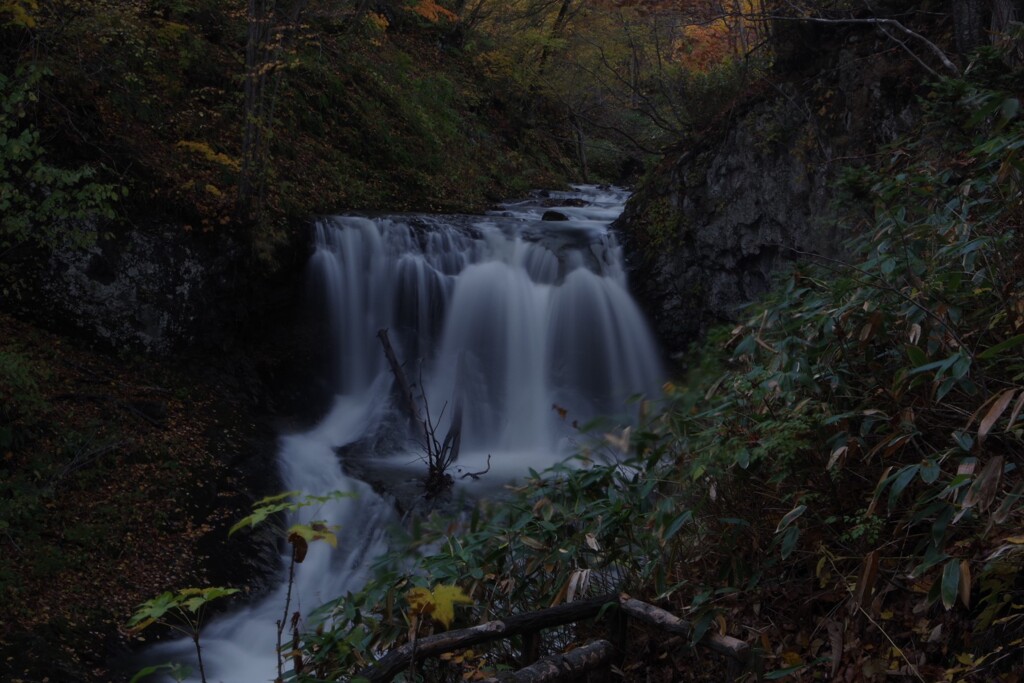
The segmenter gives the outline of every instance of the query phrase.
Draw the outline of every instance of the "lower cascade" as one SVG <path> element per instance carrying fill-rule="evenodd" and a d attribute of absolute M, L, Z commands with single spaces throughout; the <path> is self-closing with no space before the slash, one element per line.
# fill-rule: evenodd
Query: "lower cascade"
<path fill-rule="evenodd" d="M 306 615 L 321 604 L 362 586 L 376 557 L 387 548 L 386 528 L 395 519 L 394 504 L 343 471 L 343 452 L 402 422 L 402 406 L 394 396 L 394 379 L 377 334 L 385 329 L 418 399 L 423 396 L 442 436 L 457 405 L 462 415 L 460 470 L 487 473 L 478 479 L 456 479 L 456 486 L 469 489 L 504 483 L 532 469 L 542 469 L 572 454 L 578 432 L 572 427 L 602 415 L 620 426 L 630 422 L 630 396 L 655 396 L 664 377 L 653 336 L 627 290 L 621 250 L 608 225 L 619 216 L 628 195 L 619 189 L 577 186 L 571 192 L 554 192 L 503 206 L 485 216 L 394 215 L 375 217 L 340 216 L 321 220 L 316 227 L 316 246 L 309 273 L 324 304 L 333 350 L 329 381 L 338 394 L 328 414 L 309 432 L 281 437 L 278 462 L 283 488 L 320 496 L 336 491 L 351 494 L 288 520 L 287 524 L 308 523 L 313 517 L 338 526 L 338 549 L 314 542 L 296 572 L 290 611 Z M 224 683 L 270 681 L 276 676 L 276 622 L 281 619 L 288 586 L 284 569 L 278 587 L 269 594 L 204 626 L 201 641 L 207 679 Z M 372 458 L 406 468 L 408 478 L 425 474 L 421 450 L 413 436 L 387 453 L 374 446 Z M 195 667 L 193 643 L 183 640 L 158 645 L 146 653 L 147 662 L 181 662 Z"/>

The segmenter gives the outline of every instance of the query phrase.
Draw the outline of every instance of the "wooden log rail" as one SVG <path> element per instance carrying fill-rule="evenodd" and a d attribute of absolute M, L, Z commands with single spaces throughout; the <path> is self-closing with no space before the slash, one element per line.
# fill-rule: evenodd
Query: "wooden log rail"
<path fill-rule="evenodd" d="M 424 659 L 491 641 L 521 635 L 530 636 L 541 630 L 595 618 L 605 610 L 616 610 L 622 615 L 666 631 L 686 636 L 692 635 L 692 625 L 669 612 L 625 595 L 609 594 L 546 609 L 512 616 L 471 627 L 444 632 L 416 640 L 393 650 L 372 665 L 359 672 L 358 677 L 373 683 L 388 683 L 401 672 Z M 614 657 L 616 649 L 609 640 L 598 640 L 566 653 L 544 658 L 514 673 L 505 673 L 491 679 L 487 683 L 511 682 L 528 683 L 562 680 L 606 665 Z M 738 639 L 708 631 L 697 644 L 725 656 L 727 664 L 727 675 L 734 676 L 751 662 L 750 646 Z"/>
<path fill-rule="evenodd" d="M 357 676 L 373 683 L 386 683 L 413 663 L 429 657 L 491 641 L 593 618 L 598 615 L 605 605 L 613 604 L 618 600 L 616 595 L 607 595 L 587 600 L 568 603 L 551 608 L 508 617 L 504 619 L 487 622 L 473 627 L 449 631 L 422 638 L 391 651 L 372 666 L 361 671 Z"/>
<path fill-rule="evenodd" d="M 563 653 L 544 658 L 531 665 L 514 672 L 498 674 L 494 677 L 486 679 L 482 683 L 547 683 L 569 679 L 582 673 L 608 666 L 616 655 L 616 649 L 609 641 L 601 639 Z"/>

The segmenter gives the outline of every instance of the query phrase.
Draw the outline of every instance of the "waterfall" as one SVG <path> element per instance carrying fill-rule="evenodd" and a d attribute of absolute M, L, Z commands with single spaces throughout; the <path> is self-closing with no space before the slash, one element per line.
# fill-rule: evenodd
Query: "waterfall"
<path fill-rule="evenodd" d="M 608 225 L 620 214 L 627 195 L 619 190 L 580 185 L 572 190 L 505 205 L 485 216 L 396 215 L 377 217 L 340 216 L 319 221 L 309 271 L 325 302 L 333 361 L 329 370 L 338 395 L 328 415 L 311 431 L 281 438 L 278 461 L 284 489 L 320 495 L 339 490 L 352 495 L 288 521 L 295 524 L 321 518 L 339 526 L 339 549 L 315 542 L 296 573 L 292 609 L 306 615 L 321 603 L 360 587 L 374 558 L 386 548 L 385 526 L 393 519 L 393 506 L 364 483 L 343 474 L 338 450 L 401 423 L 391 397 L 393 380 L 376 333 L 385 328 L 418 396 L 425 395 L 442 436 L 455 402 L 464 406 L 460 467 L 469 471 L 491 470 L 481 481 L 502 484 L 532 468 L 542 469 L 571 454 L 572 420 L 582 423 L 601 414 L 628 423 L 628 399 L 634 395 L 656 396 L 663 376 L 656 345 L 627 289 L 621 249 Z M 283 572 L 279 588 L 255 603 L 213 621 L 202 631 L 203 654 L 209 681 L 248 683 L 272 680 L 276 674 L 275 621 L 281 619 L 287 586 Z M 148 661 L 192 661 L 191 642 L 179 641 L 158 646 L 147 654 Z M 373 457 L 405 463 L 423 473 L 413 441 L 407 447 Z M 553 209 L 565 220 L 541 220 L 544 212 Z"/>

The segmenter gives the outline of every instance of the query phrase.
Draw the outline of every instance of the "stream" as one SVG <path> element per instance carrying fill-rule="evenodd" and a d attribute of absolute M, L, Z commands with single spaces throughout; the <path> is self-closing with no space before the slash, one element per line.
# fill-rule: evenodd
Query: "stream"
<path fill-rule="evenodd" d="M 489 471 L 478 479 L 456 479 L 456 488 L 470 496 L 482 496 L 531 469 L 541 470 L 572 454 L 580 434 L 570 426 L 601 415 L 622 426 L 629 422 L 631 395 L 656 396 L 664 376 L 658 350 L 644 319 L 628 293 L 621 249 L 609 227 L 622 211 L 628 193 L 614 188 L 576 186 L 572 191 L 540 193 L 532 199 L 509 203 L 483 216 L 394 215 L 333 217 L 319 221 L 309 273 L 329 324 L 333 361 L 327 371 L 338 393 L 328 414 L 310 431 L 281 437 L 277 463 L 284 489 L 320 495 L 338 491 L 354 494 L 288 520 L 288 525 L 322 519 L 339 526 L 337 549 L 315 542 L 296 573 L 291 610 L 307 614 L 322 603 L 363 585 L 374 559 L 387 548 L 386 528 L 396 520 L 395 503 L 344 471 L 346 453 L 371 450 L 373 459 L 408 479 L 422 476 L 426 469 L 415 438 L 381 438 L 403 432 L 401 407 L 393 395 L 393 378 L 376 332 L 385 328 L 417 396 L 424 393 L 439 435 L 444 436 L 455 405 L 462 406 L 462 441 L 457 467 L 466 472 Z M 256 683 L 275 679 L 275 622 L 282 617 L 288 577 L 283 568 L 278 588 L 248 605 L 223 615 L 204 626 L 201 642 L 209 682 Z M 195 663 L 193 643 L 183 640 L 158 645 L 147 652 L 146 661 Z"/>

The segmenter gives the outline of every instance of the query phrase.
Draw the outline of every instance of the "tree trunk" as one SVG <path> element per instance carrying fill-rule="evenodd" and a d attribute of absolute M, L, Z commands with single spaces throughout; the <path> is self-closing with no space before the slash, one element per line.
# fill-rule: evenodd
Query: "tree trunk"
<path fill-rule="evenodd" d="M 555 40 L 560 36 L 567 21 L 568 16 L 573 0 L 562 0 L 562 2 L 557 16 L 549 34 L 549 41 L 544 44 L 537 69 L 538 79 L 544 74 L 551 51 L 551 41 Z"/>
<path fill-rule="evenodd" d="M 1020 39 L 1014 39 L 1011 34 L 1020 27 L 1020 23 L 1024 16 L 1024 0 L 992 0 L 991 39 L 994 45 L 1003 49 L 1005 53 L 1004 60 L 1011 66 L 1017 66 L 1024 63 L 1024 42 Z"/>
<path fill-rule="evenodd" d="M 961 56 L 965 56 L 982 45 L 985 39 L 984 6 L 983 0 L 952 0 L 952 11 L 954 23 L 954 33 L 957 51 Z"/>
<path fill-rule="evenodd" d="M 582 123 L 579 118 L 574 115 L 571 118 L 575 139 L 578 160 L 580 164 L 583 183 L 589 183 L 589 172 L 584 129 Z"/>

